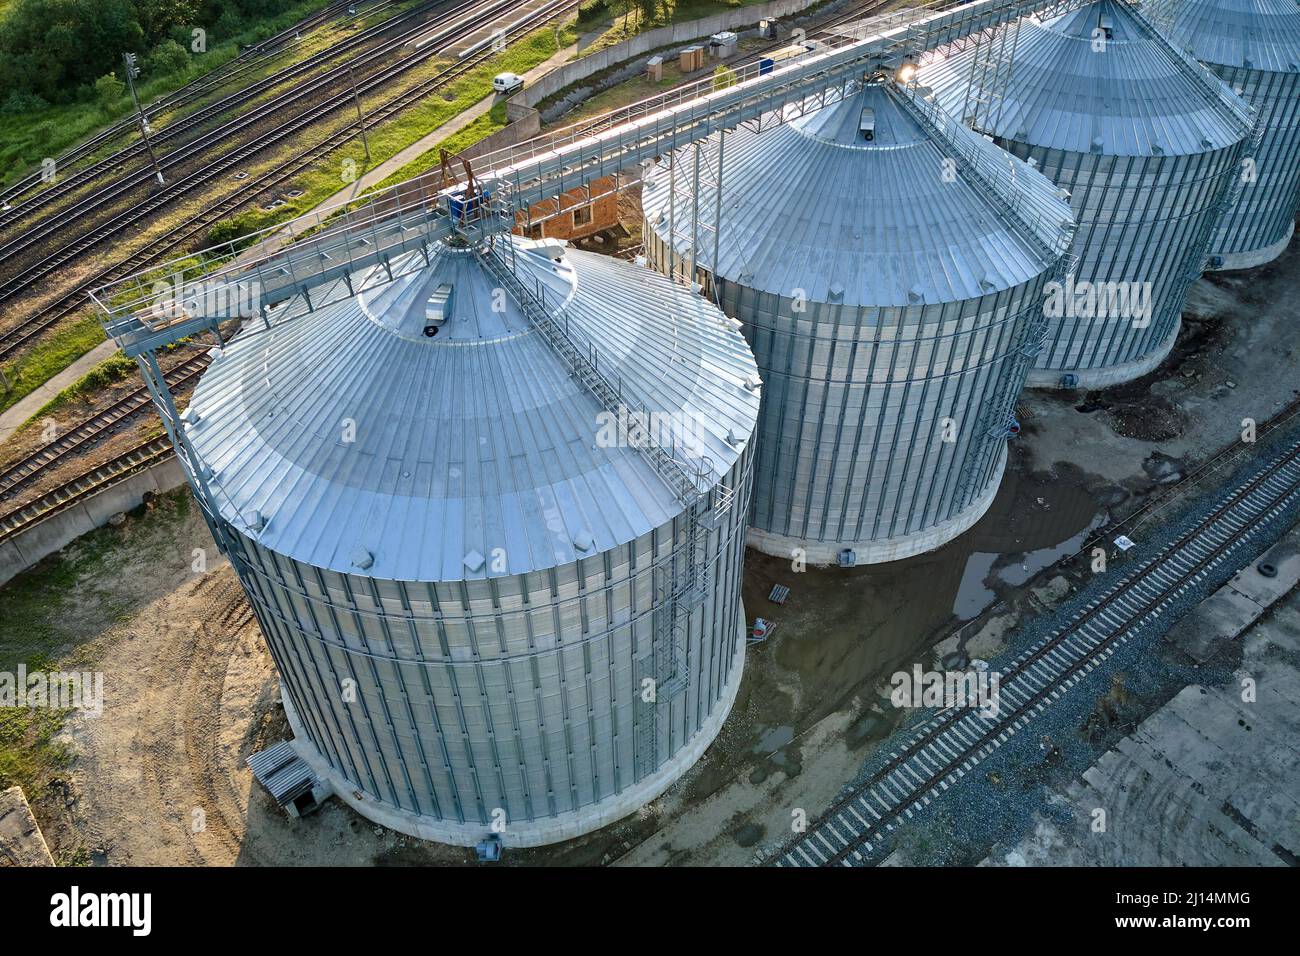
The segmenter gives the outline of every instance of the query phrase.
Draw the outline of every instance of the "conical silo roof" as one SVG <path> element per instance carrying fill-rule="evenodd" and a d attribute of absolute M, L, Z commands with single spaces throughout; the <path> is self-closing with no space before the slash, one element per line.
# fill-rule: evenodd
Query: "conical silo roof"
<path fill-rule="evenodd" d="M 1197 59 L 1208 64 L 1272 72 L 1300 72 L 1300 9 L 1294 0 L 1153 0 L 1143 7 L 1151 19 L 1176 43 Z"/>
<path fill-rule="evenodd" d="M 853 306 L 900 306 L 966 300 L 1018 285 L 1042 274 L 1069 244 L 1070 209 L 1045 177 L 924 104 L 919 108 L 893 85 L 869 84 L 836 103 L 759 133 L 743 126 L 727 136 L 724 152 L 720 241 L 715 269 L 711 239 L 698 243 L 697 263 L 747 287 L 784 296 L 796 295 Z M 661 170 L 643 200 L 652 226 L 667 238 L 669 176 Z M 700 218 L 712 220 L 717 195 L 712 183 L 701 178 L 698 197 Z M 688 255 L 689 236 L 678 219 L 674 244 L 679 254 Z M 862 133 L 863 117 L 874 126 L 869 142 Z"/>
<path fill-rule="evenodd" d="M 600 441 L 602 407 L 471 249 L 437 246 L 427 267 L 376 289 L 289 321 L 244 331 L 207 370 L 193 397 L 187 432 L 203 465 L 213 470 L 213 491 L 224 518 L 271 550 L 317 567 L 404 581 L 451 581 L 553 568 L 633 540 L 672 520 L 683 507 L 639 449 Z M 603 256 L 569 251 L 557 262 L 540 246 L 519 240 L 513 259 L 521 283 L 544 294 L 546 306 L 587 354 L 590 346 L 604 376 L 622 389 L 625 400 L 685 423 L 672 434 L 697 443 L 688 457 L 706 460 L 713 484 L 734 464 L 755 427 L 758 408 L 755 361 L 737 330 L 707 301 L 661 276 Z M 429 300 L 449 293 L 447 322 L 427 336 Z M 493 568 L 493 555 L 504 552 L 506 568 Z"/>
<path fill-rule="evenodd" d="M 1229 89 L 1166 41 L 1121 0 L 1101 0 L 1047 21 L 1028 16 L 1020 23 L 1014 58 L 988 133 L 1023 143 L 1083 153 L 1111 155 L 1191 155 L 1228 147 L 1246 137 L 1251 123 L 1248 109 Z M 923 69 L 920 82 L 931 85 L 943 106 L 958 117 L 966 111 L 973 61 L 986 53 L 973 47 Z M 1100 29 L 1110 30 L 1110 39 L 1094 35 Z"/>

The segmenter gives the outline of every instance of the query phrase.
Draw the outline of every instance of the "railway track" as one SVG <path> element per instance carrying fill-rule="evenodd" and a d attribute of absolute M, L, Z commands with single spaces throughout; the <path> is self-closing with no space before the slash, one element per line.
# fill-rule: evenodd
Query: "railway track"
<path fill-rule="evenodd" d="M 155 148 L 241 106 L 270 90 L 318 70 L 323 60 L 333 59 L 362 47 L 412 19 L 446 4 L 450 0 L 428 0 L 335 44 L 308 59 L 286 67 L 159 129 L 150 138 Z M 338 68 L 321 74 L 307 85 L 292 89 L 249 113 L 236 118 L 194 142 L 185 143 L 160 158 L 159 165 L 165 170 L 204 152 L 213 140 L 220 140 L 345 76 L 348 70 L 372 61 L 396 48 L 389 42 L 374 57 L 363 55 Z M 19 206 L 0 213 L 0 230 L 9 226 L 104 175 L 119 172 L 124 164 L 145 157 L 145 145 L 139 140 L 60 179 Z M 30 227 L 22 235 L 0 247 L 0 256 L 13 255 L 128 189 L 153 180 L 152 166 L 137 170 L 82 199 L 72 207 Z M 425 23 L 399 37 L 399 41 L 427 29 L 431 24 Z M 458 14 L 454 10 L 447 13 L 446 20 Z"/>
<path fill-rule="evenodd" d="M 493 15 L 519 0 L 482 0 L 470 10 L 453 9 L 383 41 L 349 61 L 329 69 L 235 117 L 196 140 L 182 145 L 158 160 L 165 171 L 203 156 L 216 143 L 226 142 L 303 101 L 349 79 L 359 69 L 379 64 L 379 70 L 356 83 L 360 95 L 396 78 L 440 52 L 435 45 L 389 63 L 392 56 L 431 27 L 446 26 L 451 43 L 477 17 Z M 182 196 L 299 129 L 352 102 L 354 96 L 350 87 L 327 95 L 320 103 L 256 136 L 239 147 L 152 192 L 147 199 L 77 237 L 24 272 L 0 282 L 0 300 L 9 299 L 78 254 L 167 203 Z M 151 165 L 135 170 L 94 191 L 0 245 L 0 261 L 11 258 L 45 240 L 64 227 L 79 222 L 107 203 L 155 181 Z M 447 0 L 437 0 L 426 5 L 426 9 L 446 4 Z M 297 65 L 311 69 L 313 61 Z"/>
<path fill-rule="evenodd" d="M 1300 443 L 1295 443 L 1221 498 L 1206 516 L 1151 558 L 1122 570 L 1108 591 L 1084 607 L 1067 623 L 1019 655 L 1002 675 L 996 715 L 977 709 L 951 708 L 938 712 L 913 730 L 907 743 L 870 776 L 835 803 L 816 823 L 783 848 L 774 866 L 869 866 L 888 833 L 953 785 L 1109 657 L 1133 635 L 1216 570 L 1249 550 L 1260 523 L 1300 500 Z"/>
<path fill-rule="evenodd" d="M 28 486 L 55 466 L 112 431 L 120 424 L 146 409 L 152 409 L 151 398 L 145 386 L 140 386 L 109 406 L 76 424 L 66 432 L 0 472 L 0 500 L 10 497 L 16 492 Z M 195 381 L 209 363 L 209 357 L 206 352 L 178 365 L 167 373 L 166 380 L 172 389 L 182 389 Z"/>
<path fill-rule="evenodd" d="M 279 56 L 303 42 L 302 37 L 336 17 L 343 23 L 356 18 L 345 14 L 350 5 L 358 8 L 357 16 L 369 16 L 394 4 L 395 0 L 364 1 L 338 0 L 293 25 L 245 49 L 231 61 L 146 105 L 143 114 L 151 120 L 167 112 L 181 108 L 260 67 L 267 58 Z M 79 143 L 56 158 L 56 169 L 65 169 L 94 154 L 117 138 L 133 133 L 139 127 L 133 113 Z M 25 214 L 30 210 L 21 197 L 39 187 L 44 182 L 41 170 L 28 173 L 0 192 L 0 227 L 15 218 L 8 213 Z M 124 149 L 113 156 L 120 158 L 126 154 Z M 142 151 L 142 144 L 135 144 L 135 152 Z"/>
<path fill-rule="evenodd" d="M 83 475 L 20 507 L 0 515 L 0 543 L 15 536 L 32 525 L 64 510 L 110 486 L 118 483 L 138 472 L 170 457 L 174 453 L 170 441 L 165 435 L 140 442 L 117 456 Z"/>
<path fill-rule="evenodd" d="M 283 164 L 249 179 L 239 190 L 178 225 L 126 259 L 93 274 L 18 325 L 0 334 L 0 361 L 6 360 L 61 320 L 84 307 L 87 292 L 152 265 L 172 249 L 248 202 L 250 196 L 275 186 L 301 172 L 307 166 L 354 137 L 356 127 L 349 125 L 286 160 Z M 367 115 L 367 123 L 381 122 L 416 103 L 493 56 L 495 51 L 485 49 L 453 64 L 414 88 L 403 92 Z M 516 23 L 504 38 L 507 44 L 539 26 L 578 7 L 579 0 L 556 0 Z M 158 206 L 152 201 L 123 214 L 113 226 L 95 230 L 95 235 L 115 233 L 150 211 Z M 273 132 L 277 140 L 306 125 L 334 107 L 314 109 L 307 119 L 299 117 Z M 39 274 L 46 275 L 71 258 L 67 248 L 44 261 Z M 218 161 L 223 171 L 237 162 L 232 155 Z M 271 144 L 264 140 L 257 148 L 247 147 L 239 152 L 245 156 Z M 466 24 L 461 36 L 482 28 L 482 24 Z M 205 177 L 214 178 L 216 171 Z"/>

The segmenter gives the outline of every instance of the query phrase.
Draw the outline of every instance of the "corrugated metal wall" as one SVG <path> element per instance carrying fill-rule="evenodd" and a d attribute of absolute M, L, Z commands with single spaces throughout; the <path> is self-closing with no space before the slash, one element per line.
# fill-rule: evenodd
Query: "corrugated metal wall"
<path fill-rule="evenodd" d="M 870 555 L 871 544 L 921 534 L 959 516 L 1001 480 L 1006 430 L 1041 332 L 1043 286 L 1051 275 L 1045 271 L 1038 279 L 975 300 L 909 307 L 870 309 L 807 301 L 805 311 L 797 312 L 791 299 L 723 280 L 719 289 L 723 311 L 742 320 L 765 386 L 760 418 L 751 525 L 760 531 L 788 539 L 788 547 L 822 552 L 856 545 Z M 656 268 L 667 269 L 667 247 L 652 228 L 645 229 L 647 258 Z M 915 547 L 899 541 L 894 557 L 929 550 L 938 544 L 918 536 Z"/>
<path fill-rule="evenodd" d="M 621 548 L 549 571 L 470 582 L 428 584 L 379 580 L 316 569 L 268 551 L 229 525 L 225 529 L 234 545 L 231 557 L 257 614 L 292 703 L 313 745 L 340 775 L 373 798 L 408 812 L 454 823 L 491 824 L 494 810 L 505 809 L 507 821 L 536 821 L 599 803 L 621 792 L 678 752 L 719 704 L 742 662 L 740 587 L 745 507 L 750 493 L 753 452 L 747 449 L 726 478 L 737 497 L 721 526 L 709 534 L 710 589 L 689 620 L 685 660 L 690 679 L 683 693 L 657 702 L 659 752 L 654 763 L 634 759 L 634 723 L 640 718 L 639 662 L 650 653 L 656 615 L 662 610 L 655 568 L 671 556 L 673 528 L 664 527 Z M 355 703 L 344 700 L 345 680 L 356 689 Z"/>
<path fill-rule="evenodd" d="M 1245 145 L 1244 140 L 1227 148 L 1180 156 L 1123 156 L 1081 153 L 1040 147 L 998 137 L 998 144 L 1021 159 L 1032 160 L 1044 174 L 1071 193 L 1071 205 L 1079 224 L 1072 251 L 1078 258 L 1075 282 L 1132 282 L 1149 284 L 1150 315 L 1079 314 L 1050 317 L 1047 338 L 1029 382 L 1055 386 L 1064 372 L 1111 368 L 1137 362 L 1167 347 L 1178 328 L 1183 300 L 1191 283 L 1199 276 L 1218 211 L 1216 203 L 1226 194 Z"/>
<path fill-rule="evenodd" d="M 1273 247 L 1283 242 L 1292 230 L 1300 196 L 1300 73 L 1265 72 L 1209 64 L 1210 68 L 1256 109 L 1263 134 L 1254 157 L 1254 181 L 1244 180 L 1237 200 L 1220 222 L 1210 246 L 1210 254 L 1220 256 L 1239 255 Z"/>

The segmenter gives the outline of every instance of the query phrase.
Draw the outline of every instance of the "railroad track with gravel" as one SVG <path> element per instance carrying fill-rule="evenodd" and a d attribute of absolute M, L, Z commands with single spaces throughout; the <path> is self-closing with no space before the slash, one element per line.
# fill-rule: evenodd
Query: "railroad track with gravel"
<path fill-rule="evenodd" d="M 0 334 L 0 361 L 7 360 L 58 322 L 84 307 L 87 294 L 92 290 L 154 264 L 181 243 L 205 230 L 226 215 L 248 202 L 250 195 L 271 188 L 296 175 L 317 159 L 336 149 L 356 134 L 350 124 L 270 170 L 248 180 L 240 190 L 191 217 L 112 267 L 96 272 L 18 325 Z M 428 80 L 399 95 L 367 114 L 367 123 L 373 123 L 388 119 L 463 75 L 494 55 L 496 51 L 485 48 L 444 69 Z M 520 37 L 545 22 L 563 16 L 577 7 L 581 0 L 557 0 L 513 24 L 502 38 L 507 43 Z M 482 25 L 469 25 L 462 33 L 469 34 Z M 223 170 L 234 163 L 222 160 Z M 119 224 L 110 231 L 119 231 L 125 225 Z M 54 258 L 67 258 L 61 253 Z M 307 125 L 294 120 L 298 126 Z"/>
<path fill-rule="evenodd" d="M 144 106 L 144 113 L 147 119 L 181 108 L 260 67 L 267 58 L 280 56 L 303 41 L 302 37 L 354 5 L 350 0 L 339 0 L 295 24 L 245 49 L 231 61 Z M 56 169 L 62 170 L 94 155 L 117 138 L 135 133 L 138 129 L 138 118 L 133 112 L 54 158 Z M 7 213 L 23 205 L 22 196 L 36 189 L 44 182 L 43 170 L 33 170 L 0 191 L 0 209 Z M 360 16 L 370 16 L 393 5 L 397 0 L 381 0 L 352 16 L 342 16 L 340 22 L 345 23 Z"/>
<path fill-rule="evenodd" d="M 1154 621 L 1213 572 L 1251 548 L 1261 526 L 1300 500 L 1300 446 L 1299 442 L 1258 469 L 1219 500 L 1206 515 L 1153 556 L 1121 570 L 1114 583 L 1067 622 L 1019 655 L 1001 675 L 996 713 L 973 708 L 948 708 L 937 713 L 912 730 L 907 743 L 864 781 L 854 786 L 811 826 L 782 849 L 773 864 L 786 867 L 871 865 L 887 834 L 957 782 L 1109 657 L 1134 634 Z"/>
<path fill-rule="evenodd" d="M 18 535 L 29 527 L 82 501 L 173 455 L 173 450 L 169 438 L 160 436 L 138 443 L 112 459 L 22 506 L 0 515 L 0 543 Z"/>
<path fill-rule="evenodd" d="M 446 4 L 450 0 L 427 0 L 421 4 L 340 41 L 304 60 L 284 68 L 166 125 L 152 134 L 151 141 L 155 148 L 247 103 L 267 91 L 318 70 L 322 61 L 332 59 L 367 45 L 407 21 Z M 118 172 L 123 165 L 145 155 L 143 141 L 137 141 L 72 173 L 61 177 L 53 184 L 12 209 L 0 211 L 0 230 L 27 217 L 105 174 Z M 35 223 L 23 238 L 25 246 L 0 247 L 0 253 L 8 255 L 38 240 L 51 231 L 84 214 L 88 208 L 148 181 L 152 175 L 152 166 L 139 170 L 78 202 L 72 209 L 55 215 L 48 223 Z M 174 152 L 161 157 L 161 165 L 166 168 L 190 158 L 207 147 L 210 141 L 224 137 L 244 126 L 247 119 L 259 119 L 294 100 L 313 91 L 315 87 L 304 86 L 277 97 L 264 107 L 246 114 L 194 142 L 181 145 Z M 407 37 L 427 31 L 431 21 L 401 35 Z M 337 79 L 345 73 L 334 71 L 320 76 Z M 350 64 L 354 67 L 369 60 L 359 57 Z M 173 109 L 183 104 L 171 103 L 166 108 Z M 457 15 L 458 11 L 450 11 L 447 18 Z M 384 52 L 391 52 L 391 46 L 385 45 Z"/>
<path fill-rule="evenodd" d="M 117 426 L 146 409 L 152 409 L 151 398 L 145 386 L 140 386 L 107 407 L 78 422 L 57 437 L 0 471 L 0 501 L 30 485 L 54 467 L 114 430 Z M 194 357 L 171 369 L 165 376 L 172 389 L 183 389 L 196 380 L 211 361 L 206 353 Z"/>
<path fill-rule="evenodd" d="M 323 92 L 325 97 L 292 118 L 277 123 L 229 151 L 153 191 L 146 199 L 62 244 L 57 251 L 0 283 L 0 301 L 18 295 L 43 277 L 110 236 L 235 167 L 253 155 L 352 103 L 355 95 L 350 80 L 362 68 L 379 65 L 374 73 L 356 78 L 355 96 L 362 96 L 398 78 L 441 52 L 444 48 L 434 43 L 393 60 L 393 56 L 432 28 L 443 28 L 441 39 L 450 45 L 522 0 L 482 0 L 467 9 L 455 8 L 388 38 L 349 61 L 329 69 L 235 117 L 201 137 L 159 158 L 164 171 L 201 157 L 217 143 L 225 143 Z M 110 202 L 154 181 L 153 167 L 147 165 L 97 189 L 0 245 L 0 261 L 8 260 L 47 239 L 66 226 L 77 223 Z M 238 191 L 247 193 L 247 184 Z"/>

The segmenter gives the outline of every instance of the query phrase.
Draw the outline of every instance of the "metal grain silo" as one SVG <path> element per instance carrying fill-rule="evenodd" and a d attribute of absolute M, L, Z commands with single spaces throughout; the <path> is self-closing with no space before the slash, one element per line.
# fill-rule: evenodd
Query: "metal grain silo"
<path fill-rule="evenodd" d="M 505 844 L 536 845 L 576 836 L 636 810 L 678 778 L 715 738 L 736 694 L 744 655 L 740 578 L 758 397 L 753 357 L 736 327 L 710 304 L 652 272 L 604 257 L 498 237 L 495 249 L 433 246 L 420 270 L 316 312 L 243 331 L 204 374 L 186 416 L 186 433 L 216 501 L 217 523 L 279 667 L 297 750 L 360 813 L 395 830 L 442 842 L 470 845 L 499 823 Z"/>
<path fill-rule="evenodd" d="M 1070 244 L 1072 225 L 1068 207 L 1048 180 L 906 90 L 875 82 L 852 87 L 838 103 L 817 109 L 810 102 L 764 120 L 762 133 L 746 126 L 703 144 L 700 161 L 689 147 L 644 188 L 646 254 L 656 269 L 696 275 L 728 314 L 741 320 L 765 383 L 748 543 L 769 554 L 831 563 L 850 550 L 858 563 L 895 560 L 936 548 L 974 524 L 992 502 L 1003 471 L 1015 402 L 1041 335 L 1043 290 Z M 722 149 L 721 179 L 693 176 L 695 168 L 714 169 Z M 698 228 L 706 220 L 718 227 L 706 236 Z"/>
<path fill-rule="evenodd" d="M 1049 305 L 1051 325 L 1045 347 L 1029 377 L 1029 385 L 1097 388 L 1137 378 L 1156 367 L 1174 345 L 1187 289 L 1203 269 L 1213 227 L 1231 199 L 1236 169 L 1250 138 L 1251 120 L 1247 106 L 1204 68 L 1170 44 L 1125 1 L 1099 0 L 1052 19 L 1025 18 L 993 39 L 965 44 L 965 49 L 921 70 L 920 82 L 932 87 L 940 104 L 1015 155 L 1030 161 L 1068 193 L 1079 225 L 1073 252 L 1080 259 L 1074 286 Z"/>
<path fill-rule="evenodd" d="M 1221 219 L 1210 245 L 1210 269 L 1245 268 L 1265 263 L 1282 254 L 1294 232 L 1295 212 L 1300 199 L 1300 10 L 1293 0 L 1154 0 L 1142 8 L 1163 33 L 1207 66 L 1256 110 L 1259 146 L 1245 164 L 1237 200 Z"/>

